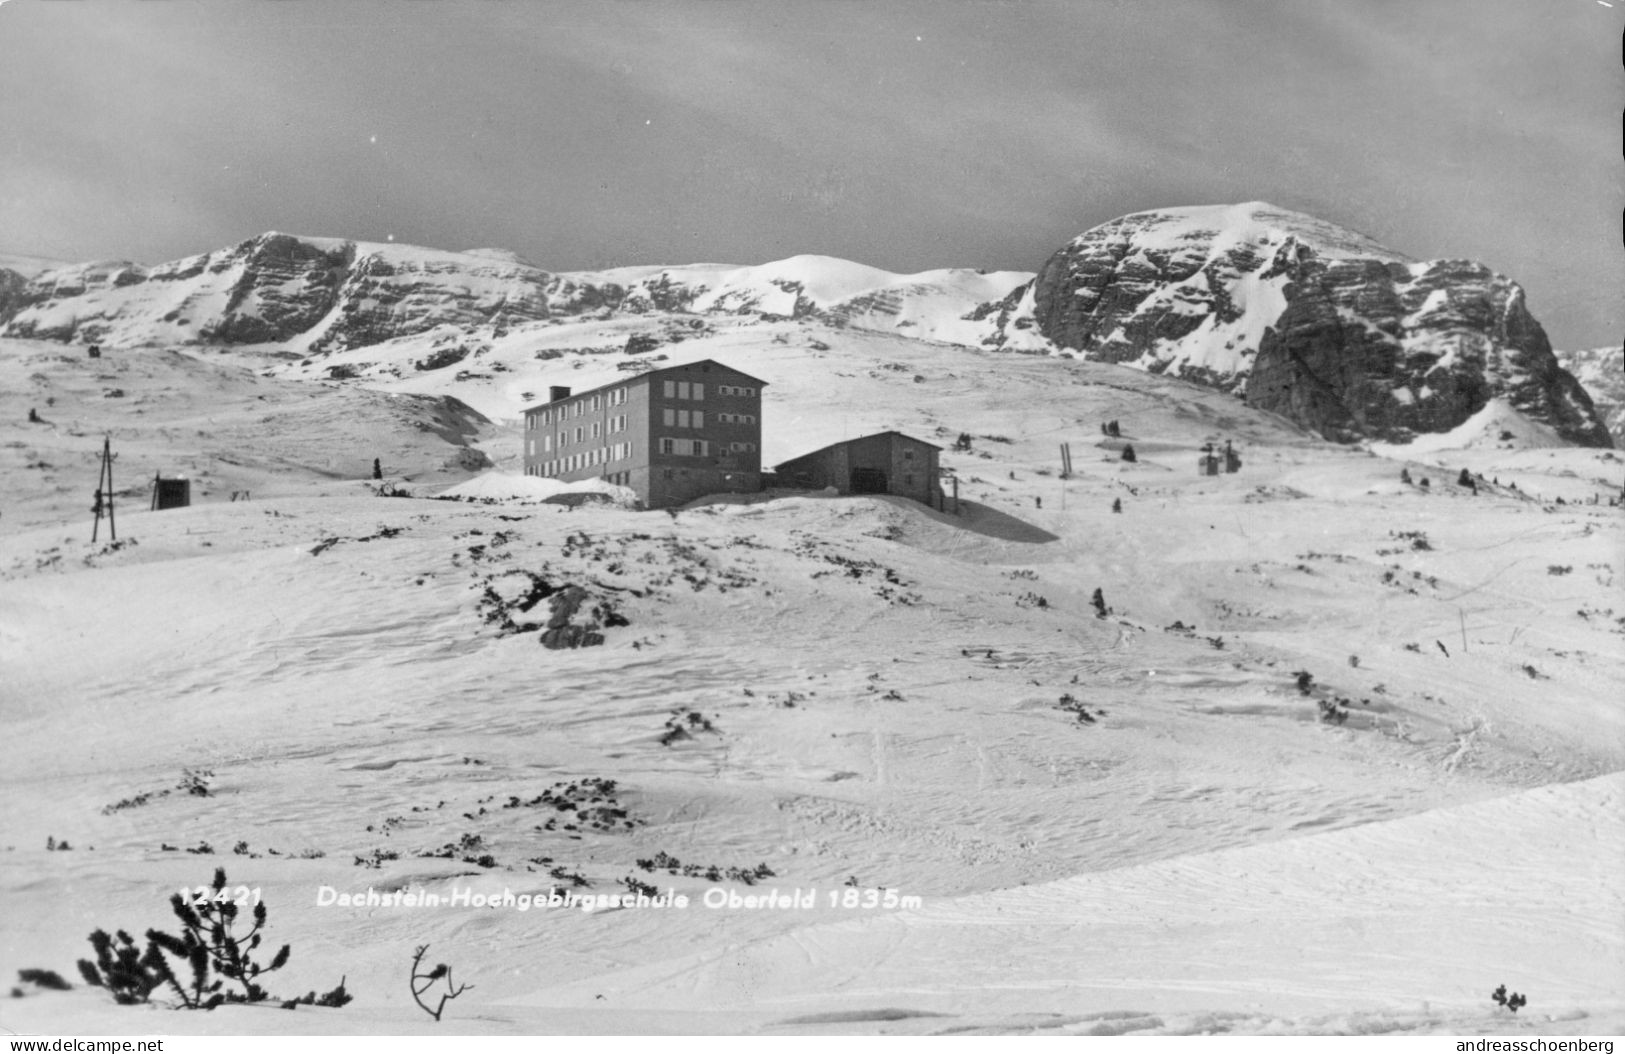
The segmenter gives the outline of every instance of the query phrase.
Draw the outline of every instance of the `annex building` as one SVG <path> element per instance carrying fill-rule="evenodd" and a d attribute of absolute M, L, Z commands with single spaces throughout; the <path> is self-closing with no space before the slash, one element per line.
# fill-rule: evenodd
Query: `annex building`
<path fill-rule="evenodd" d="M 896 431 L 887 431 L 836 443 L 777 465 L 774 472 L 780 485 L 808 489 L 834 488 L 840 494 L 892 494 L 910 498 L 934 508 L 942 508 L 943 498 L 939 482 L 939 447 Z"/>
<path fill-rule="evenodd" d="M 646 509 L 681 505 L 707 494 L 755 492 L 761 490 L 761 391 L 766 382 L 710 359 L 659 369 L 573 395 L 569 387 L 552 386 L 548 402 L 525 409 L 524 473 L 571 482 L 596 477 L 632 489 Z"/>

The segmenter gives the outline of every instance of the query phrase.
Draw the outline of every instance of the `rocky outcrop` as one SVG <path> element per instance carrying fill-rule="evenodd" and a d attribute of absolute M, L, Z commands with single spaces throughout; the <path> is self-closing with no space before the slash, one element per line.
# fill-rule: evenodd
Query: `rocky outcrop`
<path fill-rule="evenodd" d="M 1612 442 L 1581 385 L 1560 367 L 1518 284 L 1474 262 L 1455 260 L 1415 262 L 1341 227 L 1261 203 L 1144 212 L 1124 217 L 1080 235 L 1051 258 L 1015 302 L 998 305 L 991 345 L 1030 350 L 1032 340 L 1018 329 L 1027 317 L 1048 344 L 1095 359 L 1173 375 L 1237 394 L 1258 408 L 1275 411 L 1329 438 L 1347 441 L 1365 437 L 1404 442 L 1419 433 L 1449 431 L 1498 397 L 1578 445 L 1609 446 Z"/>
<path fill-rule="evenodd" d="M 29 279 L 24 275 L 16 271 L 0 267 L 0 320 L 11 318 L 32 302 Z"/>
<path fill-rule="evenodd" d="M 1449 431 L 1482 409 L 1493 398 L 1501 398 L 1527 417 L 1550 426 L 1565 439 L 1585 447 L 1613 445 L 1584 388 L 1559 365 L 1543 330 L 1529 313 L 1518 285 L 1474 262 L 1448 261 L 1382 268 L 1369 261 L 1319 262 L 1306 260 L 1284 288 L 1288 306 L 1264 334 L 1244 390 L 1250 405 L 1282 413 L 1330 438 L 1350 440 L 1365 436 L 1404 440 L 1416 434 Z"/>
<path fill-rule="evenodd" d="M 199 327 L 200 340 L 225 344 L 282 342 L 316 325 L 333 308 L 343 281 L 353 261 L 353 246 L 347 243 L 326 247 L 283 234 L 268 234 L 237 246 L 227 267 L 217 263 L 211 273 L 231 275 L 225 307 Z M 168 277 L 157 271 L 153 280 L 178 280 L 180 276 Z"/>
<path fill-rule="evenodd" d="M 1614 442 L 1615 448 L 1625 448 L 1625 348 L 1614 346 L 1555 352 L 1561 366 L 1577 379 L 1588 395 Z"/>

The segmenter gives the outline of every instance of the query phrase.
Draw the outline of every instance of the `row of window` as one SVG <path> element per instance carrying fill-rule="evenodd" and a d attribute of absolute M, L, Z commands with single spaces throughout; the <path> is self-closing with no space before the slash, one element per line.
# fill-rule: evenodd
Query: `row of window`
<path fill-rule="evenodd" d="M 534 430 L 542 425 L 563 421 L 570 416 L 573 408 L 573 416 L 580 417 L 590 412 L 596 412 L 603 408 L 624 405 L 627 400 L 628 389 L 620 388 L 602 393 L 597 393 L 566 406 L 546 409 L 527 415 L 527 428 Z"/>
<path fill-rule="evenodd" d="M 658 438 L 658 449 L 661 454 L 684 456 L 709 456 L 711 443 L 705 440 L 667 437 Z M 745 442 L 728 442 L 719 444 L 719 451 L 731 453 L 743 453 L 754 452 L 758 449 L 755 443 Z"/>
<path fill-rule="evenodd" d="M 593 422 L 588 425 L 575 427 L 573 431 L 573 442 L 577 444 L 601 438 L 605 434 L 617 434 L 627 431 L 628 419 L 624 414 L 610 418 L 607 425 L 603 422 Z M 557 433 L 557 443 L 560 450 L 572 443 L 572 430 L 566 429 Z M 550 452 L 553 448 L 553 435 L 542 436 L 542 452 Z"/>
<path fill-rule="evenodd" d="M 658 438 L 658 452 L 665 455 L 694 456 L 709 456 L 710 441 L 698 439 L 682 439 L 666 437 Z"/>
<path fill-rule="evenodd" d="M 627 442 L 594 449 L 543 462 L 540 467 L 539 475 L 552 477 L 566 474 L 613 462 L 628 460 L 633 456 L 633 443 Z"/>
<path fill-rule="evenodd" d="M 697 410 L 692 411 L 663 408 L 662 413 L 662 422 L 664 426 L 669 427 L 701 429 L 705 427 L 705 412 Z M 719 424 L 755 424 L 757 419 L 754 415 L 730 413 L 718 413 L 713 416 Z"/>
<path fill-rule="evenodd" d="M 633 452 L 633 443 L 625 442 L 544 461 L 536 474 L 546 476 L 560 475 L 611 462 L 631 459 Z M 658 439 L 657 447 L 660 453 L 668 455 L 705 457 L 711 454 L 711 444 L 708 440 L 668 437 Z M 720 451 L 730 453 L 754 453 L 757 449 L 756 443 L 735 441 L 720 444 Z M 548 437 L 544 437 L 542 453 L 550 452 L 547 448 Z"/>
<path fill-rule="evenodd" d="M 578 417 L 606 408 L 625 404 L 628 397 L 628 388 L 618 388 L 605 392 L 592 394 L 566 406 L 541 410 L 527 415 L 527 429 L 534 430 L 542 426 L 563 421 L 572 415 Z M 697 382 L 666 380 L 663 384 L 663 396 L 669 399 L 704 401 L 704 384 Z M 719 395 L 753 397 L 758 393 L 754 387 L 722 385 L 718 389 Z"/>

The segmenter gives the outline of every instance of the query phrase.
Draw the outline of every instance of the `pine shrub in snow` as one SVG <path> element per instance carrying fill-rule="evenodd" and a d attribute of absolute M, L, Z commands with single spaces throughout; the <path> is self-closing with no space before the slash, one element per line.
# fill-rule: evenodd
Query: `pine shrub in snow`
<path fill-rule="evenodd" d="M 158 968 L 162 958 L 156 947 L 149 943 L 144 953 L 126 931 L 118 930 L 116 941 L 103 930 L 97 929 L 90 934 L 89 939 L 96 954 L 96 962 L 83 959 L 78 961 L 79 971 L 88 985 L 107 989 L 118 1004 L 127 1005 L 148 1002 L 151 993 L 163 983 L 164 977 Z"/>
<path fill-rule="evenodd" d="M 1523 1006 L 1527 1004 L 1527 999 L 1523 994 L 1514 992 L 1509 993 L 1506 986 L 1502 983 L 1492 993 L 1492 998 L 1498 1005 L 1503 1006 L 1515 1014 Z"/>
<path fill-rule="evenodd" d="M 159 987 L 166 987 L 176 996 L 178 1008 L 212 1009 L 227 1002 L 256 1003 L 273 999 L 258 982 L 259 976 L 282 968 L 290 958 L 291 946 L 283 945 L 267 963 L 255 961 L 255 953 L 262 943 L 267 914 L 266 905 L 255 896 L 248 931 L 238 931 L 240 902 L 248 898 L 246 887 L 228 891 L 224 869 L 217 867 L 212 885 L 195 893 L 175 893 L 170 899 L 171 908 L 181 924 L 180 936 L 155 929 L 147 930 L 144 951 L 126 931 L 117 931 L 117 941 L 99 928 L 89 936 L 98 959 L 78 961 L 79 972 L 91 986 L 107 988 L 119 1004 L 144 1003 Z M 302 1003 L 338 1007 L 352 1000 L 342 983 L 328 993 L 281 1002 L 285 1009 Z M 241 991 L 226 988 L 228 982 Z"/>
<path fill-rule="evenodd" d="M 56 972 L 52 970 L 32 969 L 25 968 L 18 971 L 18 977 L 21 982 L 35 985 L 41 988 L 52 990 L 69 990 L 72 986 Z"/>

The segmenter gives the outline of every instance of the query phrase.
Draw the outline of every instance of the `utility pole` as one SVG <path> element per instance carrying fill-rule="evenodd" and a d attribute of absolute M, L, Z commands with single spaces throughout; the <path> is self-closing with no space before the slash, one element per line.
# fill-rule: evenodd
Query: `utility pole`
<path fill-rule="evenodd" d="M 114 517 L 113 479 L 112 466 L 115 458 L 110 449 L 110 437 L 104 437 L 104 444 L 98 481 L 98 487 L 94 495 L 93 512 L 95 516 L 92 541 L 97 541 L 100 521 L 104 513 L 109 520 L 111 540 L 116 540 L 116 522 Z"/>

